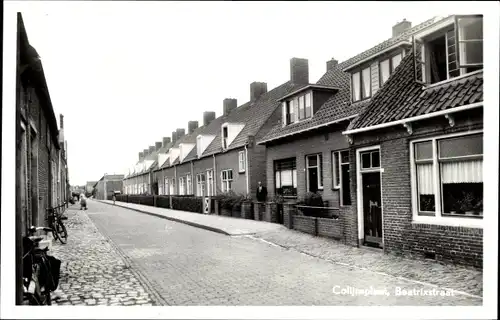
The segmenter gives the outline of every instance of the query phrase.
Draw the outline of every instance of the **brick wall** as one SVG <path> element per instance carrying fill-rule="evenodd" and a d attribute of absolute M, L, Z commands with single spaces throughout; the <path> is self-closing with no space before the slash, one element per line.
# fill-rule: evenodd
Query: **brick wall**
<path fill-rule="evenodd" d="M 294 215 L 293 218 L 293 229 L 306 233 L 310 234 L 315 235 L 315 222 L 315 218 L 306 216 Z"/>
<path fill-rule="evenodd" d="M 482 128 L 482 113 L 479 109 L 471 112 L 455 114 L 455 127 L 450 127 L 448 121 L 443 117 L 420 122 L 413 126 L 413 133 L 411 137 L 402 126 L 355 135 L 353 149 L 351 149 L 351 183 L 352 209 L 346 218 L 347 231 L 351 241 L 356 242 L 353 238 L 357 237 L 357 202 L 355 149 L 376 144 L 380 145 L 381 155 L 381 166 L 386 170 L 382 174 L 383 237 L 385 251 L 419 256 L 434 255 L 439 260 L 447 260 L 480 267 L 482 263 L 482 229 L 466 227 L 454 227 L 429 224 L 412 223 L 411 184 L 410 171 L 409 144 L 411 140 L 424 137 L 429 137 L 451 133 L 468 131 Z"/>
<path fill-rule="evenodd" d="M 274 197 L 275 189 L 274 161 L 277 160 L 296 157 L 297 171 L 297 194 L 299 199 L 304 197 L 307 189 L 306 178 L 306 163 L 305 156 L 322 152 L 323 162 L 323 180 L 324 188 L 321 192 L 324 200 L 329 200 L 330 206 L 339 207 L 339 191 L 332 188 L 333 181 L 332 178 L 332 151 L 345 149 L 349 147 L 347 140 L 340 132 L 345 129 L 346 125 L 339 125 L 330 128 L 329 132 L 323 130 L 313 134 L 295 136 L 292 138 L 284 140 L 278 144 L 268 145 L 266 150 L 267 158 L 267 185 L 269 197 Z"/>
<path fill-rule="evenodd" d="M 244 148 L 239 148 L 224 153 L 216 154 L 216 164 L 217 172 L 213 174 L 217 175 L 217 183 L 216 185 L 217 193 L 221 193 L 221 171 L 225 169 L 232 169 L 233 173 L 232 190 L 239 194 L 246 194 L 246 177 L 245 173 L 239 173 L 239 168 L 238 155 L 239 151 L 244 151 Z"/>
<path fill-rule="evenodd" d="M 343 228 L 342 221 L 341 219 L 335 220 L 336 219 L 317 218 L 318 222 L 318 235 L 320 236 L 333 238 L 339 240 L 343 239 Z"/>

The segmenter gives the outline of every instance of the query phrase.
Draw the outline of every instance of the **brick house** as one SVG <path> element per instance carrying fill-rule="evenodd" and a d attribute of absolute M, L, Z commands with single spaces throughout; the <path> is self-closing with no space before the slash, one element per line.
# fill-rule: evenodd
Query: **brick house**
<path fill-rule="evenodd" d="M 386 252 L 399 252 L 478 266 L 482 266 L 483 248 L 482 216 L 483 184 L 482 164 L 483 160 L 483 95 L 482 16 L 451 16 L 435 22 L 414 34 L 413 47 L 387 82 L 344 133 L 352 143 L 350 153 L 352 207 L 349 222 L 353 242 L 383 247 Z"/>
<path fill-rule="evenodd" d="M 94 198 L 101 200 L 106 200 L 114 194 L 112 193 L 117 191 L 123 194 L 123 183 L 124 175 L 118 174 L 114 174 L 110 175 L 106 174 L 94 185 Z"/>
<path fill-rule="evenodd" d="M 460 132 L 478 133 L 482 126 L 482 112 L 477 110 L 482 103 L 482 65 L 460 70 L 451 69 L 453 61 L 443 61 L 442 57 L 430 75 L 414 75 L 413 64 L 429 68 L 424 58 L 415 60 L 412 51 L 412 37 L 416 37 L 417 44 L 432 37 L 433 42 L 424 48 L 438 55 L 442 53 L 431 46 L 441 46 L 446 53 L 453 48 L 455 17 L 442 19 L 434 18 L 412 28 L 410 22 L 404 20 L 393 27 L 393 37 L 370 49 L 340 64 L 334 60 L 327 62 L 327 71 L 315 86 L 311 85 L 291 95 L 282 97 L 282 120 L 258 143 L 267 146 L 267 186 L 270 195 L 280 194 L 289 200 L 301 199 L 309 191 L 319 191 L 331 207 L 339 207 L 341 215 L 340 228 L 344 229 L 347 242 L 356 245 L 374 245 L 383 247 L 385 251 L 396 251 L 464 262 L 477 265 L 482 261 L 482 231 L 479 217 L 445 218 L 438 211 L 442 207 L 435 205 L 437 220 L 424 215 L 416 220 L 417 179 L 410 173 L 421 162 L 402 161 L 409 158 L 411 148 L 420 138 L 432 140 L 433 133 L 439 140 Z M 478 160 L 470 177 L 458 178 L 456 172 L 449 171 L 452 179 L 475 180 L 474 185 L 479 191 L 480 165 Z M 369 158 L 373 167 L 359 168 L 359 158 Z M 425 203 L 440 201 L 441 197 L 437 192 L 438 199 L 430 200 L 429 193 L 421 197 Z M 378 198 L 370 199 L 362 193 L 378 190 Z M 476 189 L 473 193 L 476 204 L 483 195 Z M 458 200 L 460 190 L 447 186 Z M 406 117 L 410 118 L 407 131 L 402 125 Z M 439 190 L 437 185 L 424 185 L 429 190 Z M 424 82 L 428 94 L 421 97 Z M 306 91 L 311 93 L 310 104 L 305 96 Z M 374 213 L 378 210 L 378 216 L 372 218 L 370 208 Z M 451 45 L 447 50 L 439 41 Z M 458 100 L 468 95 L 469 100 Z M 386 124 L 397 120 L 394 126 Z M 471 111 L 460 111 L 464 109 L 475 108 Z M 324 97 L 317 97 L 322 90 Z M 454 240 L 446 241 L 450 235 Z M 452 80 L 462 73 L 461 78 Z M 465 232 L 466 237 L 458 237 Z"/>
<path fill-rule="evenodd" d="M 18 226 L 17 233 L 25 236 L 28 226 L 46 226 L 47 208 L 63 204 L 67 199 L 68 182 L 65 143 L 58 127 L 47 85 L 41 60 L 35 49 L 29 43 L 23 21 L 22 15 L 18 13 L 17 65 L 16 104 L 16 206 Z M 61 120 L 61 132 L 64 125 Z"/>

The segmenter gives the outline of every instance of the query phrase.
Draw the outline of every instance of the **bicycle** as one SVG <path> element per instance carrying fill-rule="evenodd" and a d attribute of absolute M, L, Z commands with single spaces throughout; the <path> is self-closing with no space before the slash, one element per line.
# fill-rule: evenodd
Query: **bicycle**
<path fill-rule="evenodd" d="M 23 305 L 51 305 L 51 291 L 54 291 L 58 286 L 61 261 L 51 256 L 47 255 L 48 247 L 40 249 L 39 244 L 44 238 L 32 235 L 36 232 L 42 230 L 46 232 L 52 232 L 52 228 L 42 227 L 32 227 L 28 231 L 30 236 L 23 237 Z"/>
<path fill-rule="evenodd" d="M 48 215 L 47 220 L 52 231 L 54 239 L 59 240 L 62 244 L 66 244 L 68 235 L 67 230 L 62 221 L 68 219 L 67 217 L 62 215 L 59 211 L 66 205 L 64 204 L 53 208 L 47 208 Z"/>

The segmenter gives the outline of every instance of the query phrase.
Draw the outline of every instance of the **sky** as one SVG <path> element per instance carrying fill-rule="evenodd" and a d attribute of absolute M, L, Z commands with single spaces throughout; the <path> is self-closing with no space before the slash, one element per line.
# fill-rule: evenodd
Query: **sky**
<path fill-rule="evenodd" d="M 450 6 L 442 2 L 433 2 L 431 8 L 427 3 L 417 2 L 223 2 L 61 2 L 57 1 L 29 2 L 5 2 L 22 12 L 29 40 L 41 57 L 54 110 L 58 121 L 60 113 L 64 115 L 64 133 L 68 146 L 68 162 L 70 185 L 82 185 L 89 181 L 99 180 L 105 173 L 125 173 L 138 159 L 138 153 L 180 128 L 187 130 L 187 121 L 198 120 L 201 126 L 203 111 L 215 111 L 217 116 L 221 115 L 223 98 L 236 98 L 239 106 L 249 100 L 249 84 L 254 81 L 266 82 L 269 90 L 289 80 L 289 64 L 292 57 L 309 59 L 310 82 L 315 83 L 326 71 L 326 61 L 334 58 L 341 62 L 391 37 L 393 25 L 405 19 L 416 25 L 434 16 L 446 16 L 452 13 L 472 13 L 457 5 L 454 12 L 449 11 Z"/>

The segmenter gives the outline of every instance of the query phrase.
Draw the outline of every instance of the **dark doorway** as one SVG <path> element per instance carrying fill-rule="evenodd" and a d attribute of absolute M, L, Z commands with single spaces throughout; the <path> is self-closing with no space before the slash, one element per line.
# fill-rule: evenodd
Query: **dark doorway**
<path fill-rule="evenodd" d="M 308 169 L 309 175 L 309 182 L 308 180 L 309 186 L 309 191 L 314 193 L 318 191 L 318 171 L 316 167 L 312 168 L 310 168 Z"/>
<path fill-rule="evenodd" d="M 382 220 L 381 199 L 380 176 L 380 172 L 362 173 L 363 202 L 364 224 L 364 244 L 369 246 L 382 247 Z"/>

